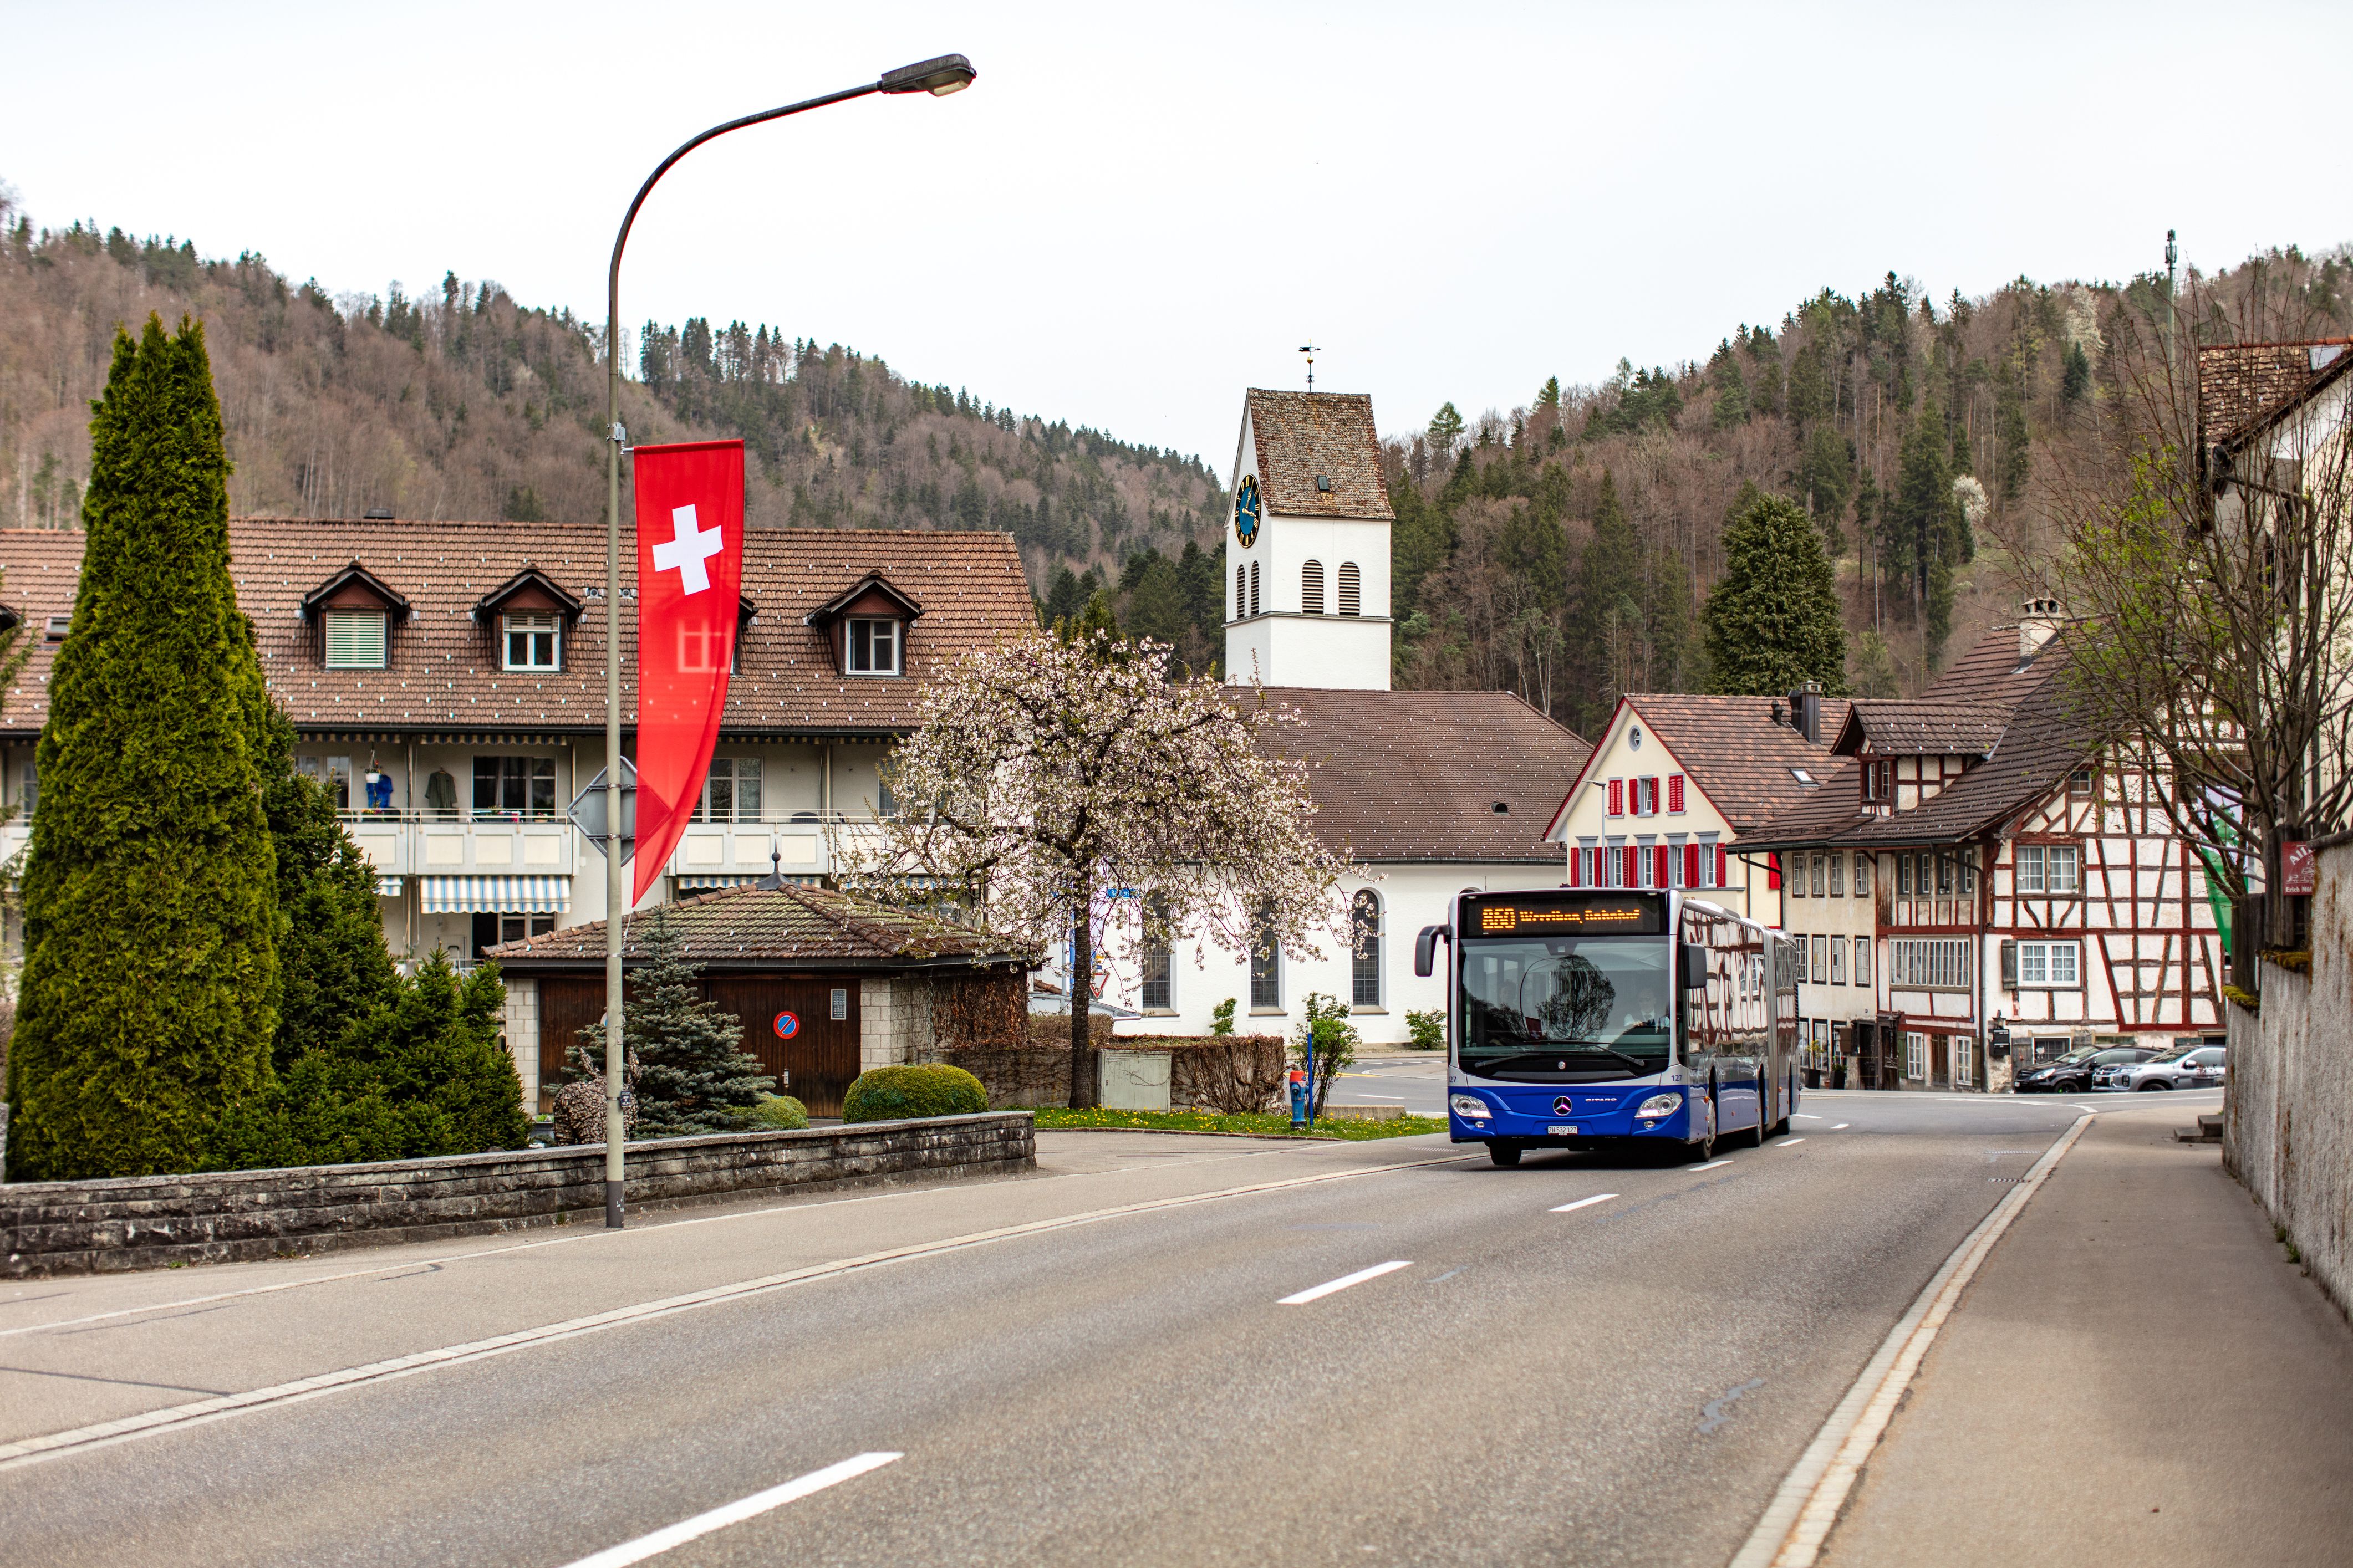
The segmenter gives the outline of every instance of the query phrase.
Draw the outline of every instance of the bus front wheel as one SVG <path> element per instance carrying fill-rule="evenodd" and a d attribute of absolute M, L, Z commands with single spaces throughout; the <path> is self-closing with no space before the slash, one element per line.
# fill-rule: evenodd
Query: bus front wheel
<path fill-rule="evenodd" d="M 1495 1166 L 1507 1168 L 1515 1167 L 1520 1163 L 1523 1151 L 1519 1145 L 1498 1142 L 1489 1142 L 1488 1150 L 1492 1162 Z"/>
<path fill-rule="evenodd" d="M 1705 1130 L 1699 1140 L 1686 1146 L 1686 1155 L 1694 1163 L 1705 1163 L 1713 1160 L 1716 1142 L 1717 1130 L 1715 1098 L 1712 1092 L 1704 1102 L 1706 1108 Z"/>

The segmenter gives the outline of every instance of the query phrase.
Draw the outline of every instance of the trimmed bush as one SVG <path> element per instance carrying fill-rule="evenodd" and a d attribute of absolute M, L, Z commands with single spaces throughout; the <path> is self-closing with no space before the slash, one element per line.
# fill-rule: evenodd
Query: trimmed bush
<path fill-rule="evenodd" d="M 795 1097 L 769 1095 L 765 1097 L 745 1114 L 745 1131 L 805 1131 L 809 1125 L 805 1105 Z"/>
<path fill-rule="evenodd" d="M 847 1123 L 980 1113 L 987 1109 L 987 1091 L 979 1079 L 964 1068 L 936 1064 L 880 1068 L 864 1073 L 851 1086 L 845 1098 L 842 1120 Z"/>

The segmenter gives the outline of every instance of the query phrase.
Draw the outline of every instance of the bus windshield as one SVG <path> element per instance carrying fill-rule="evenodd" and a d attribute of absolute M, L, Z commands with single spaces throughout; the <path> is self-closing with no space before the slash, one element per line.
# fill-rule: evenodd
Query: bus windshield
<path fill-rule="evenodd" d="M 1513 940 L 1474 939 L 1462 942 L 1461 1066 L 1481 1075 L 1547 1081 L 1649 1075 L 1663 1069 L 1672 1055 L 1674 1003 L 1670 989 L 1672 942 L 1659 936 L 1547 936 Z"/>

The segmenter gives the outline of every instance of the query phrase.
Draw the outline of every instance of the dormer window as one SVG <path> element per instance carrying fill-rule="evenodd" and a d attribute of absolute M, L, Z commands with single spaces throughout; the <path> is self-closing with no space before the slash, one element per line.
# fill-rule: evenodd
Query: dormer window
<path fill-rule="evenodd" d="M 501 615 L 502 668 L 516 671 L 540 670 L 552 671 L 561 668 L 561 643 L 563 618 L 558 613 L 515 611 Z"/>
<path fill-rule="evenodd" d="M 331 610 L 324 612 L 324 665 L 330 669 L 381 669 L 386 666 L 386 613 L 380 610 Z"/>
<path fill-rule="evenodd" d="M 846 672 L 856 675 L 894 676 L 902 673 L 901 623 L 894 619 L 856 617 L 847 620 Z"/>
<path fill-rule="evenodd" d="M 410 605 L 396 591 L 354 561 L 303 596 L 300 613 L 317 628 L 317 651 L 323 668 L 337 670 L 383 669 L 388 666 L 389 628 L 408 616 Z"/>

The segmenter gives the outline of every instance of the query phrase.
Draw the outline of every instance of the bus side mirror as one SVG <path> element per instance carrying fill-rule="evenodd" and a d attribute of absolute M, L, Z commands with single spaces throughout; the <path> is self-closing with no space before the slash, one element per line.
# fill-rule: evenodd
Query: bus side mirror
<path fill-rule="evenodd" d="M 1434 972 L 1436 943 L 1441 940 L 1451 942 L 1454 934 L 1451 924 L 1439 924 L 1422 928 L 1417 937 L 1415 950 L 1415 973 L 1418 977 L 1430 977 Z"/>
<path fill-rule="evenodd" d="M 1709 980 L 1709 953 L 1704 944 L 1683 942 L 1681 945 L 1683 985 L 1685 990 L 1705 989 Z"/>

